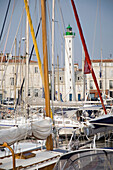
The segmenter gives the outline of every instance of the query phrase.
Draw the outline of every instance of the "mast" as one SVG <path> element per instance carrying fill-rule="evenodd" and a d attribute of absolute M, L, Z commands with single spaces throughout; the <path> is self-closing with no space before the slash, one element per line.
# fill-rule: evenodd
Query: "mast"
<path fill-rule="evenodd" d="M 59 56 L 57 54 L 57 74 L 58 78 L 57 76 L 58 80 L 58 101 L 60 101 L 60 94 L 59 81 Z"/>
<path fill-rule="evenodd" d="M 55 12 L 55 0 L 52 0 L 53 3 L 52 6 L 53 4 L 52 9 L 52 112 L 54 112 L 53 109 L 54 111 L 53 107 L 54 95 L 54 24 L 55 14 L 54 10 Z"/>
<path fill-rule="evenodd" d="M 27 15 L 26 18 L 26 41 L 25 39 L 26 43 L 26 82 L 25 83 L 26 87 L 24 88 L 26 88 L 25 92 L 26 92 L 25 96 L 27 99 L 28 95 L 29 83 L 29 25 Z M 29 0 L 27 0 L 28 5 L 29 7 Z"/>
<path fill-rule="evenodd" d="M 85 93 L 86 95 L 85 88 L 85 83 L 86 77 L 84 73 L 84 63 L 85 59 L 84 54 L 84 50 L 82 46 L 82 69 L 83 81 L 83 100 L 85 100 Z"/>
<path fill-rule="evenodd" d="M 95 83 L 95 85 L 96 87 L 101 101 L 105 114 L 107 114 L 106 109 L 104 105 L 103 101 L 99 88 L 96 77 L 94 71 L 92 67 L 91 61 L 89 55 L 85 41 L 82 30 L 79 19 L 75 5 L 73 0 L 71 0 L 72 5 L 74 12 L 77 24 L 79 31 L 79 32 L 81 39 L 85 54 L 85 57 L 89 67 L 92 74 L 93 79 Z"/>
<path fill-rule="evenodd" d="M 43 84 L 44 84 L 44 88 L 46 93 L 46 97 L 45 99 L 49 98 L 49 87 L 49 83 L 47 84 L 46 79 L 47 81 L 48 79 L 48 71 L 47 69 L 45 76 L 44 74 L 44 78 L 43 79 L 43 74 L 41 61 L 39 55 L 39 53 L 36 40 L 34 31 L 31 18 L 28 5 L 27 2 L 27 0 L 24 0 L 26 11 L 29 23 L 30 28 L 33 41 L 36 54 L 39 66 L 41 76 Z M 46 26 L 44 30 L 45 23 L 44 25 L 45 21 L 45 0 L 41 0 L 42 16 L 43 19 L 41 20 L 43 21 L 42 24 L 43 25 L 42 28 L 43 35 L 42 33 L 43 40 L 45 40 L 45 38 L 44 34 L 46 34 Z M 46 50 L 47 52 L 47 37 L 46 39 L 46 43 L 43 42 L 43 46 L 44 60 L 44 65 L 46 68 L 44 68 L 44 72 L 47 68 L 48 69 L 48 64 Z M 47 139 L 46 144 L 46 148 L 47 150 L 51 150 L 53 149 L 53 145 L 52 136 L 51 134 Z M 47 99 L 46 103 L 46 116 L 48 116 L 52 118 L 52 114 L 50 112 L 50 100 L 48 100 Z M 48 97 L 47 95 L 47 90 L 48 91 Z M 44 83 L 45 81 L 46 83 Z M 46 85 L 47 85 L 48 85 L 47 87 Z M 48 101 L 48 104 L 47 102 Z"/>
<path fill-rule="evenodd" d="M 44 72 L 44 82 L 45 96 L 46 116 L 51 117 L 50 114 L 50 101 L 49 88 L 49 84 L 48 69 L 48 62 L 47 47 L 47 40 L 46 25 L 46 15 L 45 10 L 46 12 L 45 0 L 41 0 L 41 6 L 42 22 L 42 32 L 43 48 L 43 56 Z M 50 137 L 49 135 L 46 141 L 46 149 L 49 150 L 53 150 L 53 145 L 52 136 L 50 133 Z"/>
<path fill-rule="evenodd" d="M 14 106 L 16 106 L 16 62 L 17 48 L 17 39 L 15 37 L 15 66 L 14 79 Z"/>

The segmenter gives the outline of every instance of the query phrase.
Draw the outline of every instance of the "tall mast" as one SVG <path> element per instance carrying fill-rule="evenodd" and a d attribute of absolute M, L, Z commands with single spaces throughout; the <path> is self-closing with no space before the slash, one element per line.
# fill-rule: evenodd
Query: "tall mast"
<path fill-rule="evenodd" d="M 26 88 L 25 86 L 26 89 L 25 92 L 26 92 L 25 96 L 27 99 L 28 95 L 29 81 L 29 25 L 27 15 L 26 18 L 26 41 L 25 39 L 26 43 L 26 80 L 25 84 Z M 29 7 L 29 0 L 27 0 L 28 5 Z"/>
<path fill-rule="evenodd" d="M 92 67 L 91 61 L 89 55 L 85 41 L 82 30 L 79 19 L 75 5 L 73 0 L 71 0 L 72 5 L 74 12 L 77 24 L 79 31 L 80 36 L 84 50 L 86 59 L 87 62 L 89 67 L 90 67 L 90 70 L 92 74 L 93 79 L 95 83 L 95 85 L 96 87 L 101 101 L 105 114 L 107 114 L 106 109 L 104 105 L 103 101 L 99 88 L 96 77 L 94 71 Z"/>
<path fill-rule="evenodd" d="M 57 72 L 58 78 L 57 76 L 58 80 L 58 101 L 60 101 L 60 93 L 59 80 L 59 56 L 57 54 L 57 70 L 58 68 Z"/>
<path fill-rule="evenodd" d="M 51 1 L 53 2 L 52 6 L 53 4 L 52 11 L 52 110 L 54 113 L 53 108 L 54 94 L 54 24 L 55 14 L 54 10 L 55 12 L 55 0 Z"/>
<path fill-rule="evenodd" d="M 45 76 L 44 74 L 44 78 L 43 79 L 43 74 L 41 61 L 39 55 L 39 53 L 37 45 L 34 31 L 31 18 L 28 5 L 27 4 L 27 0 L 24 0 L 26 11 L 29 23 L 30 28 L 33 41 L 36 54 L 39 65 L 40 72 L 42 79 L 42 81 L 44 85 L 46 97 L 45 99 L 47 99 L 47 96 L 49 99 L 49 81 L 48 83 L 47 85 L 46 79 L 47 81 L 48 79 L 48 70 L 47 70 Z M 41 0 L 42 16 L 42 22 L 43 20 L 42 24 L 43 25 L 42 28 L 43 35 L 42 33 L 43 40 L 45 40 L 46 29 L 46 27 L 44 29 L 44 25 L 45 26 L 47 25 L 44 24 L 46 20 L 45 19 L 45 1 L 43 0 Z M 47 51 L 47 41 L 46 42 L 45 44 L 43 41 L 43 52 L 45 57 L 43 58 L 45 58 L 44 61 L 44 66 L 45 66 L 44 70 L 49 69 L 48 68 L 48 64 L 47 57 L 46 58 L 47 54 L 44 52 Z M 51 150 L 53 149 L 53 145 L 52 136 L 51 134 L 47 139 L 46 142 L 46 146 L 47 150 Z M 46 100 L 49 102 L 47 103 L 46 101 L 46 116 L 49 116 L 50 118 L 50 100 Z M 47 94 L 46 89 L 48 92 L 48 97 Z M 51 113 L 51 117 L 52 119 L 52 115 Z M 49 105 L 49 110 L 48 108 Z M 44 83 L 45 81 L 46 83 Z M 46 39 L 47 40 L 47 37 Z"/>
<path fill-rule="evenodd" d="M 45 0 L 41 0 L 41 6 L 42 22 L 42 32 L 43 48 L 43 56 L 44 72 L 44 82 L 45 96 L 46 116 L 50 117 L 50 101 L 49 88 L 49 84 L 48 69 L 48 62 L 47 47 L 47 40 L 46 25 L 46 15 L 45 10 L 46 12 Z M 51 150 L 53 149 L 53 145 L 52 136 L 51 134 L 50 137 L 49 135 L 46 141 L 46 148 L 47 150 Z"/>
<path fill-rule="evenodd" d="M 15 66 L 14 79 L 14 107 L 16 104 L 16 62 L 17 48 L 17 39 L 15 37 Z"/>

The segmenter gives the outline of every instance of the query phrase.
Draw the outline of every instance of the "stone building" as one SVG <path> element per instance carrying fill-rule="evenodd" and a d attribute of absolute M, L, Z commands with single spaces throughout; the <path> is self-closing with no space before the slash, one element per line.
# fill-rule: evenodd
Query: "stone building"
<path fill-rule="evenodd" d="M 0 69 L 1 67 L 0 74 L 0 99 L 13 98 L 18 97 L 20 89 L 21 89 L 22 84 L 23 80 L 26 76 L 26 61 L 25 57 L 16 57 L 16 60 L 15 57 L 8 58 L 4 56 L 4 60 L 0 63 Z M 31 61 L 29 65 L 29 81 L 28 96 L 35 96 L 42 97 L 43 91 L 42 82 L 38 65 L 37 61 Z M 25 99 L 26 83 L 24 82 L 22 90 L 22 97 L 24 101 Z"/>
<path fill-rule="evenodd" d="M 113 98 L 113 59 L 106 59 L 104 60 L 92 60 L 92 64 L 97 80 L 100 90 L 101 94 L 105 97 L 108 97 L 106 96 Z M 98 98 L 98 93 L 95 86 L 93 79 L 91 74 L 87 74 L 86 77 L 86 84 L 85 84 L 87 87 L 86 92 L 90 94 L 90 98 Z"/>

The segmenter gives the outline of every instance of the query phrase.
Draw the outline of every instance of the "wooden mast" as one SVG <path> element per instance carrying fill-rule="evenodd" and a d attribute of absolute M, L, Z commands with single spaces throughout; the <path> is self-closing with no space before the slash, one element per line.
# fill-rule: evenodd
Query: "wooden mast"
<path fill-rule="evenodd" d="M 43 48 L 43 56 L 44 72 L 44 87 L 45 91 L 44 89 L 45 93 L 45 103 L 46 109 L 45 107 L 46 112 L 46 116 L 51 117 L 50 112 L 50 101 L 49 88 L 49 84 L 48 69 L 48 62 L 47 47 L 47 40 L 46 25 L 46 12 L 45 14 L 46 9 L 45 4 L 45 0 L 41 0 L 41 6 L 42 22 L 42 32 Z M 53 148 L 53 146 L 52 135 L 51 135 L 47 138 L 46 143 L 46 149 L 48 150 L 52 150 Z"/>
<path fill-rule="evenodd" d="M 44 84 L 44 86 L 46 98 L 45 97 L 46 103 L 46 116 L 48 116 L 52 118 L 52 115 L 50 111 L 50 107 L 49 86 L 49 82 L 47 82 L 48 80 L 48 67 L 47 52 L 47 39 L 46 37 L 45 39 L 46 31 L 46 25 L 43 23 L 46 23 L 45 16 L 45 1 L 43 0 L 41 0 L 42 14 L 42 26 L 43 24 L 42 29 L 43 45 L 44 61 L 44 72 L 45 72 L 46 69 L 46 73 L 44 73 L 44 79 L 43 76 L 43 74 L 41 61 L 39 55 L 39 53 L 37 45 L 34 31 L 31 18 L 28 5 L 27 2 L 27 0 L 24 0 L 26 10 L 28 18 L 30 28 L 33 41 L 36 54 L 39 66 L 41 76 L 43 84 Z M 48 150 L 52 150 L 53 149 L 53 145 L 52 136 L 51 134 L 47 139 L 46 145 L 46 149 Z M 45 52 L 46 50 L 46 54 L 45 56 Z M 44 28 L 45 25 L 45 30 Z M 46 39 L 46 41 L 44 40 Z"/>

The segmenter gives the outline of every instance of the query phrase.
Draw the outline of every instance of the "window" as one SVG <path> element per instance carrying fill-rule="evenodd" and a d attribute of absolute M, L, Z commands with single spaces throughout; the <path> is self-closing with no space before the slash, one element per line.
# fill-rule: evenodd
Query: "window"
<path fill-rule="evenodd" d="M 71 82 L 71 77 L 70 80 Z"/>
<path fill-rule="evenodd" d="M 12 78 L 14 77 L 10 78 L 10 85 L 14 85 L 14 78 Z"/>
<path fill-rule="evenodd" d="M 99 83 L 100 89 L 104 88 L 102 86 L 102 80 L 100 80 Z"/>
<path fill-rule="evenodd" d="M 71 63 L 69 63 L 69 66 L 71 66 Z"/>
<path fill-rule="evenodd" d="M 110 97 L 112 97 L 113 99 L 113 91 L 110 91 Z"/>
<path fill-rule="evenodd" d="M 70 124 L 70 121 L 67 121 L 64 123 L 69 124 Z"/>
<path fill-rule="evenodd" d="M 14 67 L 12 67 L 12 73 L 14 73 Z"/>
<path fill-rule="evenodd" d="M 37 97 L 38 97 L 38 89 L 35 89 L 34 92 L 34 96 Z"/>
<path fill-rule="evenodd" d="M 71 43 L 71 40 L 69 40 L 69 43 Z"/>
<path fill-rule="evenodd" d="M 93 89 L 93 80 L 90 80 L 90 89 Z"/>
<path fill-rule="evenodd" d="M 95 93 L 90 93 L 90 98 L 95 98 Z"/>
<path fill-rule="evenodd" d="M 87 91 L 87 79 L 85 82 L 86 89 Z"/>
<path fill-rule="evenodd" d="M 69 48 L 69 51 L 71 51 L 71 48 Z"/>
<path fill-rule="evenodd" d="M 80 80 L 79 76 L 78 79 L 79 80 Z"/>
<path fill-rule="evenodd" d="M 71 90 L 71 85 L 70 88 Z"/>
<path fill-rule="evenodd" d="M 61 76 L 60 79 L 61 81 Z"/>
<path fill-rule="evenodd" d="M 38 67 L 35 67 L 35 73 L 38 73 Z"/>
<path fill-rule="evenodd" d="M 71 58 L 71 55 L 68 57 Z"/>
<path fill-rule="evenodd" d="M 109 80 L 109 88 L 112 89 L 113 89 L 113 80 Z"/>
<path fill-rule="evenodd" d="M 100 70 L 99 72 L 99 76 L 101 79 L 102 75 L 102 70 Z"/>
<path fill-rule="evenodd" d="M 30 96 L 30 89 L 28 89 L 28 96 Z"/>

